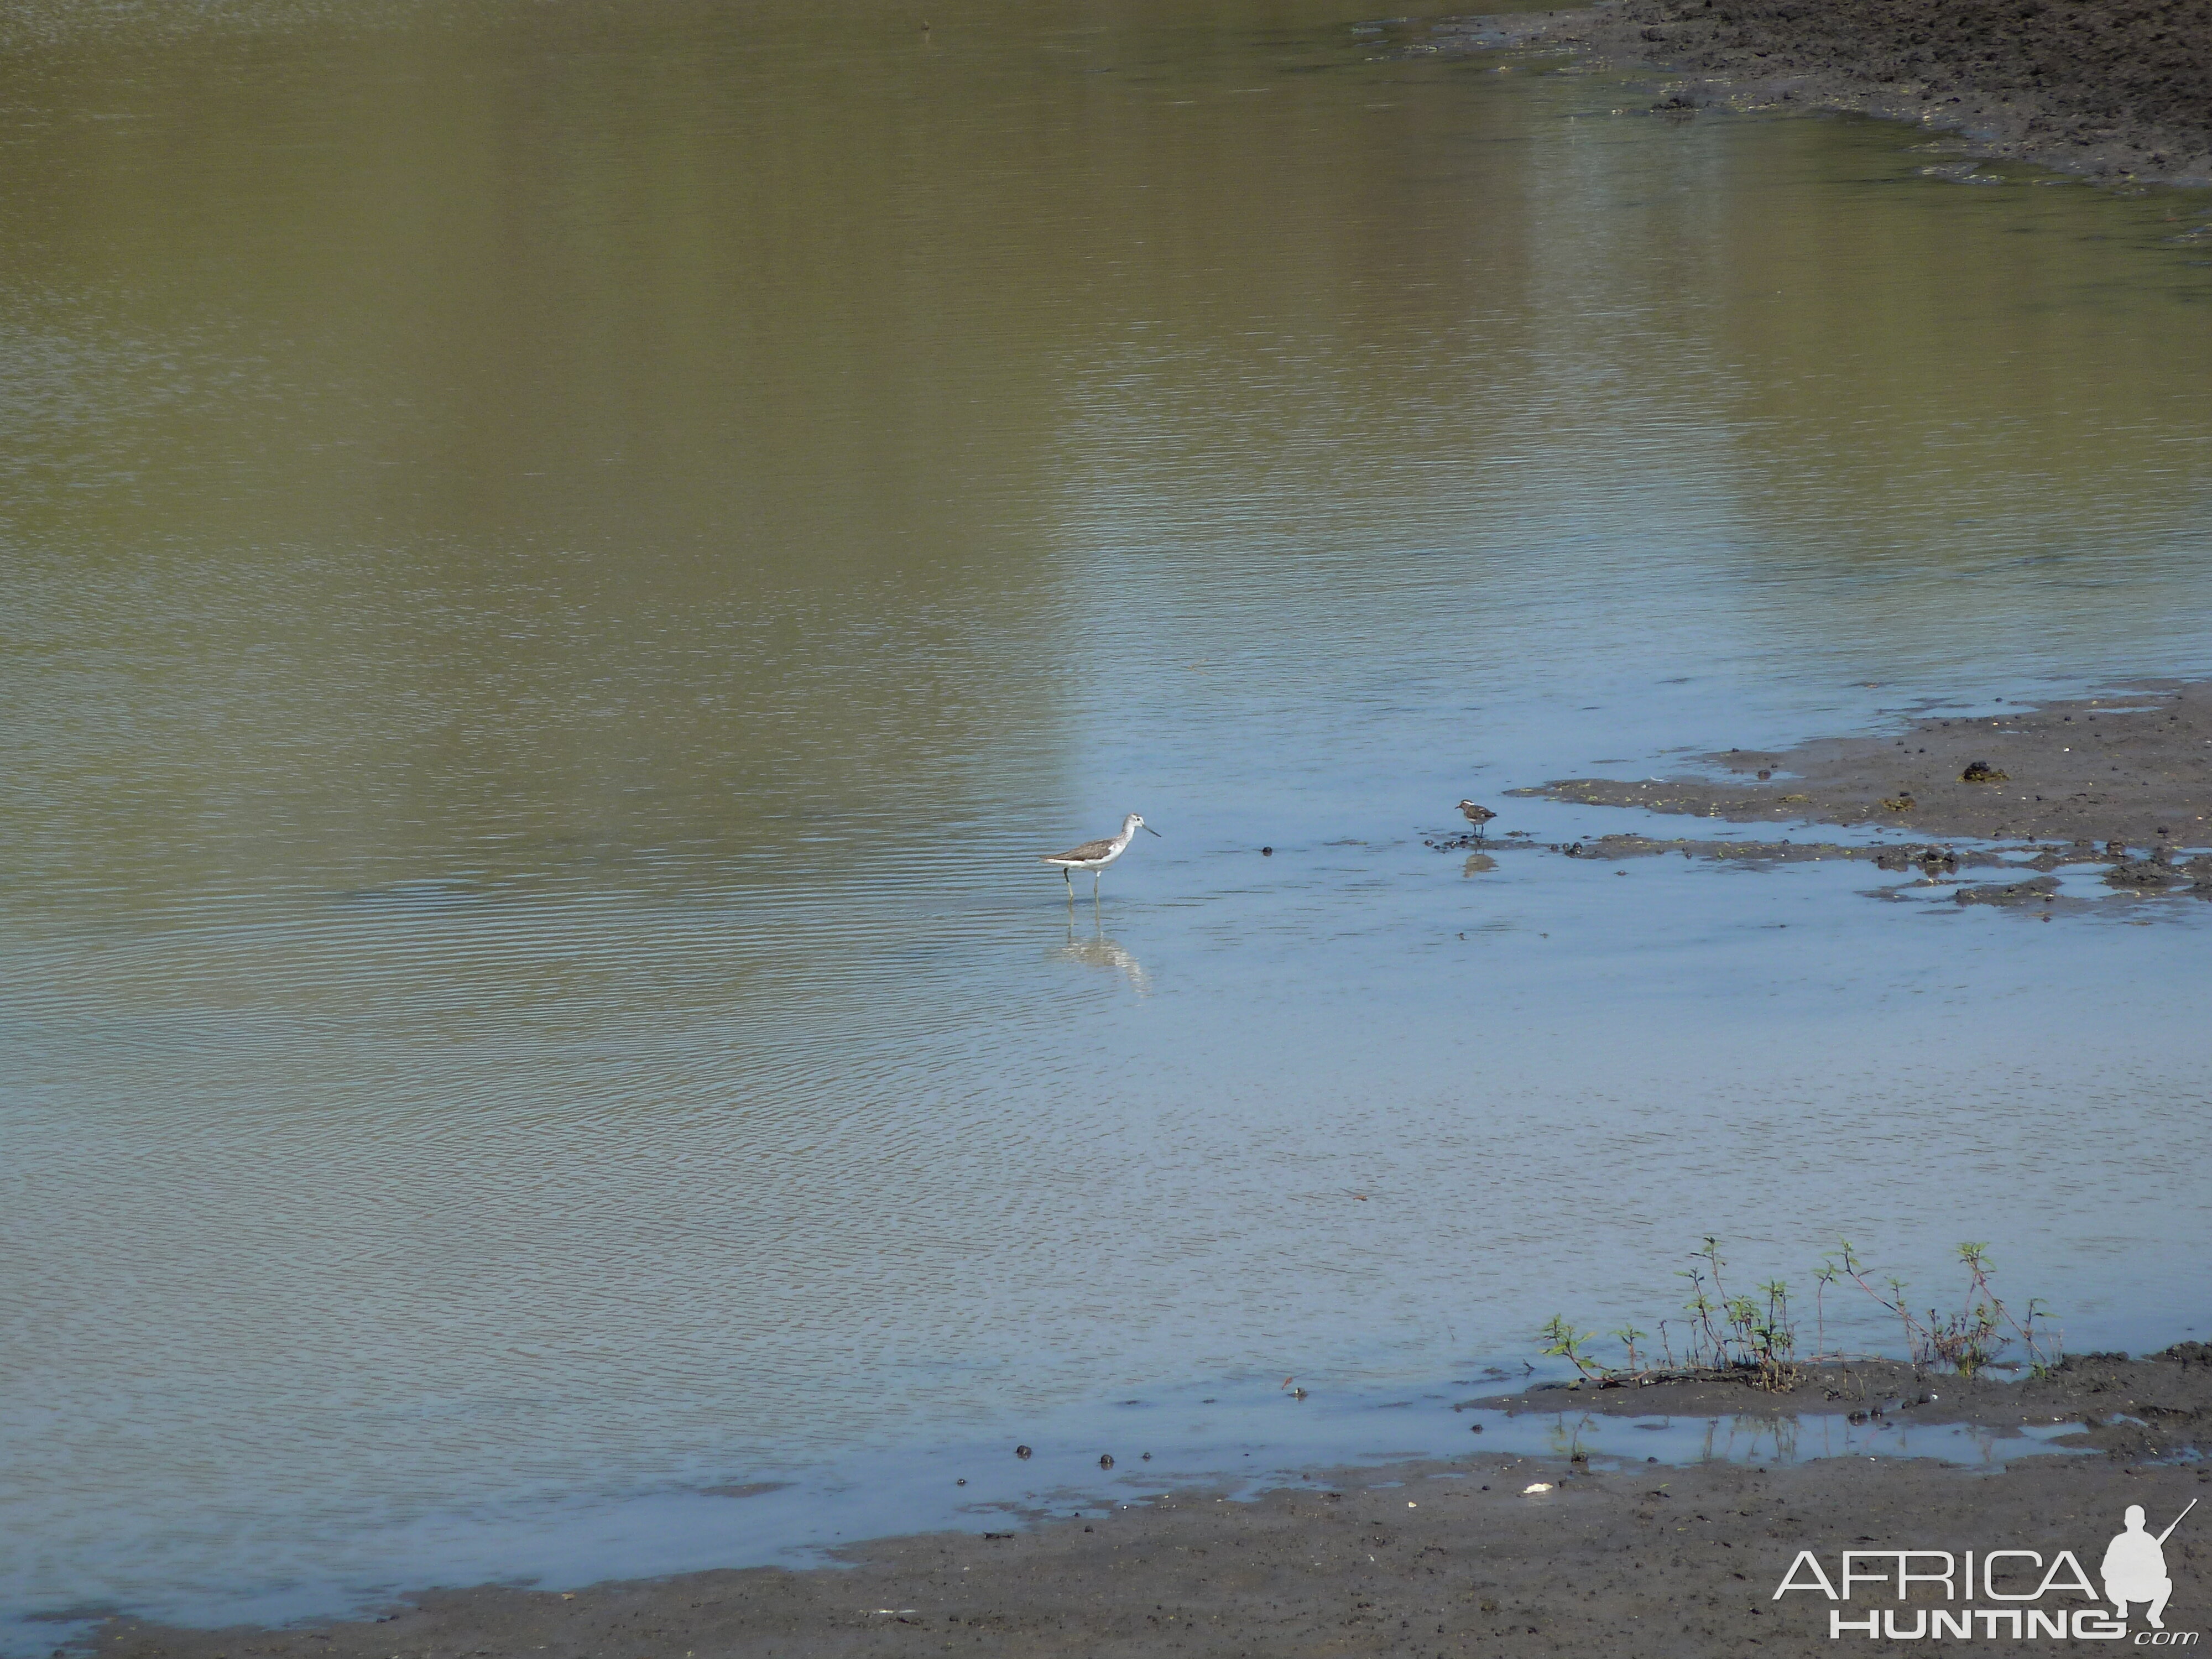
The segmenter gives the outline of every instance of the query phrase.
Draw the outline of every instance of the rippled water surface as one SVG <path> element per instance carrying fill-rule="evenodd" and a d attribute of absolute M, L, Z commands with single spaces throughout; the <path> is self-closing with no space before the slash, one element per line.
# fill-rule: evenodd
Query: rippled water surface
<path fill-rule="evenodd" d="M 1112 1431 L 1121 1399 L 1212 1395 L 1184 1449 L 1406 1450 L 1384 1405 L 1520 1362 L 1554 1311 L 1595 1328 L 1668 1311 L 1686 1248 L 1721 1233 L 1746 1277 L 1806 1273 L 1840 1233 L 1933 1291 L 1959 1238 L 1988 1239 L 2006 1285 L 2051 1300 L 2078 1346 L 2152 1346 L 2199 1328 L 2212 1249 L 2203 968 L 2212 907 L 2172 906 L 2150 927 L 1871 902 L 1866 865 L 1747 870 L 1502 853 L 1487 872 L 1422 845 L 1473 792 L 1540 840 L 1673 823 L 1503 796 L 1551 775 L 1665 771 L 1684 752 L 1874 726 L 1905 710 L 2212 670 L 2212 283 L 2196 199 L 2106 194 L 2024 172 L 1969 189 L 1909 130 L 1824 118 L 1655 120 L 1648 92 L 1538 60 L 1407 58 L 1336 3 L 901 4 L 634 3 L 80 7 L 48 0 L 0 32 L 0 1611 L 306 1612 L 429 1575 L 583 1571 L 569 1518 L 768 1480 L 1042 1435 L 1056 1457 Z M 1033 854 L 1102 833 L 1133 809 L 1159 827 L 1074 908 Z M 1287 1431 L 1284 1376 L 1355 1409 Z M 649 1528 L 599 1565 L 665 1567 Z"/>

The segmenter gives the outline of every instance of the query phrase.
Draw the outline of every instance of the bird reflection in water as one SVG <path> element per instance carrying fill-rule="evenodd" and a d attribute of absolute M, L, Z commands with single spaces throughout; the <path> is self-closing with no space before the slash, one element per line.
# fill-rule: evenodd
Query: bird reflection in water
<path fill-rule="evenodd" d="M 1120 973 L 1140 997 L 1151 994 L 1150 980 L 1139 959 L 1124 946 L 1103 933 L 1103 924 L 1096 923 L 1089 937 L 1079 935 L 1073 917 L 1070 916 L 1066 944 L 1052 949 L 1051 958 Z"/>
<path fill-rule="evenodd" d="M 1480 853 L 1473 853 L 1467 858 L 1462 868 L 1462 877 L 1471 877 L 1495 870 L 1498 866 L 1495 860 L 1492 856 Z"/>

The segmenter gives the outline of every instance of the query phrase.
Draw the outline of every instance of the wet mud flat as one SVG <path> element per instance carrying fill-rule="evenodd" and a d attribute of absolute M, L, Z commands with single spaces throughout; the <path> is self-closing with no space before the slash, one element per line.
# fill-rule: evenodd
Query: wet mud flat
<path fill-rule="evenodd" d="M 1610 64 L 1668 75 L 1657 109 L 1686 116 L 1705 106 L 1828 107 L 1964 131 L 1978 152 L 2113 179 L 2130 177 L 2200 185 L 2212 181 L 2212 0 L 1620 0 L 1614 5 L 1454 19 L 1402 49 L 1449 53 L 1540 46 L 1574 50 Z"/>
<path fill-rule="evenodd" d="M 1566 778 L 1511 793 L 1595 806 L 1620 806 L 1738 823 L 1820 823 L 1886 828 L 1912 838 L 1889 845 L 1662 839 L 1612 834 L 1556 847 L 1580 856 L 1639 857 L 1670 853 L 1757 863 L 1849 858 L 1917 874 L 1923 884 L 1960 883 L 1962 871 L 1999 870 L 2011 879 L 1959 884 L 1955 896 L 1966 902 L 2039 903 L 2055 899 L 2058 869 L 2102 867 L 2101 880 L 2116 896 L 2212 897 L 2212 697 L 2203 684 L 2163 685 L 2122 696 L 2055 702 L 1993 716 L 1922 718 L 1899 734 L 1818 738 L 1782 751 L 1734 750 L 1698 757 L 1705 774 L 1637 780 Z M 1943 836 L 1999 842 L 1999 849 L 1949 848 Z M 1431 843 L 1448 851 L 1477 844 L 1470 836 Z M 1492 837 L 1489 849 L 1515 843 Z"/>
<path fill-rule="evenodd" d="M 1493 840 L 1460 835 L 1425 843 L 1438 851 L 1468 853 L 1464 872 L 1474 877 L 1498 867 L 1498 854 L 1534 851 L 1602 862 L 1674 856 L 1755 869 L 1823 862 L 1859 863 L 1911 878 L 1865 890 L 1867 896 L 1890 902 L 1945 893 L 1960 906 L 1993 906 L 2050 915 L 2094 914 L 2129 908 L 2138 899 L 2181 897 L 2212 901 L 2212 854 L 2179 856 L 2162 844 L 2136 851 L 2121 844 L 2033 844 L 2000 851 L 1931 841 L 1870 845 L 1808 841 L 1750 841 L 1651 837 L 1632 833 L 1616 833 L 1565 842 L 1541 842 L 1516 835 Z M 2057 872 L 2084 874 L 2094 869 L 2106 890 L 2096 898 L 2063 890 Z"/>
<path fill-rule="evenodd" d="M 543 1652 L 568 1658 L 938 1654 L 1312 1656 L 1626 1654 L 1693 1656 L 1827 1651 L 1829 1601 L 1814 1594 L 1774 1595 L 1802 1549 L 1833 1565 L 1842 1549 L 2072 1550 L 2092 1571 L 2129 1504 L 2142 1504 L 2160 1528 L 2193 1498 L 2212 1497 L 2212 1470 L 2100 1455 L 2035 1455 L 1992 1472 L 1919 1460 L 1839 1458 L 1778 1467 L 1579 1460 L 1565 1449 L 1554 1456 L 1492 1455 L 1333 1472 L 1243 1501 L 1194 1490 L 1009 1522 L 1002 1532 L 892 1538 L 843 1552 L 844 1566 L 714 1571 L 557 1593 L 505 1587 L 431 1593 L 377 1618 L 297 1629 L 200 1632 L 114 1620 L 99 1633 L 98 1651 L 121 1659 L 478 1659 Z M 2176 1588 L 2167 1627 L 2201 1629 L 2212 1617 L 2212 1527 L 2179 1528 L 2166 1548 Z M 1684 1393 L 1662 1403 L 1683 1413 L 1720 1407 L 1722 1401 Z M 1556 1390 L 1580 1412 L 1617 1390 Z M 2113 1374 L 2130 1398 L 2147 1391 L 2124 1361 Z M 2046 1411 L 2060 1401 L 2021 1396 L 2014 1410 Z M 1741 1410 L 1750 1390 L 1734 1388 L 1724 1407 Z"/>
<path fill-rule="evenodd" d="M 1904 1426 L 1962 1424 L 2002 1431 L 2065 1424 L 2075 1425 L 2050 1443 L 2124 1461 L 2201 1457 L 2212 1449 L 2212 1345 L 2188 1341 L 2146 1358 L 2094 1352 L 2067 1356 L 2042 1376 L 1992 1368 L 1969 1378 L 1878 1358 L 1804 1367 L 1786 1388 L 1756 1387 L 1748 1370 L 1616 1376 L 1538 1385 L 1522 1393 L 1463 1401 L 1459 1408 L 1500 1409 L 1510 1414 L 1586 1413 L 1637 1417 L 1786 1416 L 1808 1412 L 1847 1413 L 1853 1419 Z"/>

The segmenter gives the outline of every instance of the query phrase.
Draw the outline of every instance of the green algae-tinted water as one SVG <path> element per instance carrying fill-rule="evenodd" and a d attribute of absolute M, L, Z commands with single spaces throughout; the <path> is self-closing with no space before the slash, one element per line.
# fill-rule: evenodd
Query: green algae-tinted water
<path fill-rule="evenodd" d="M 1261 1401 L 1285 1373 L 1344 1395 L 1517 1363 L 1554 1311 L 1595 1327 L 1668 1311 L 1682 1250 L 1720 1232 L 1751 1275 L 1806 1273 L 1840 1232 L 1932 1291 L 1960 1237 L 1988 1239 L 2006 1285 L 2052 1300 L 2078 1344 L 2142 1346 L 2185 1334 L 2207 1266 L 2203 918 L 2051 926 L 1869 902 L 1865 866 L 1771 872 L 1510 856 L 1476 877 L 1419 844 L 1472 792 L 1544 839 L 1653 823 L 1502 797 L 1514 784 L 1874 724 L 1904 707 L 2212 671 L 2212 284 L 2201 201 L 2040 181 L 1956 185 L 1925 134 L 1838 119 L 1656 121 L 1622 82 L 1524 60 L 1404 61 L 1335 5 L 381 5 L 21 9 L 0 40 L 0 1516 L 4 1608 L 303 1609 L 436 1571 L 537 1571 L 551 1509 L 1066 1422 L 1147 1389 Z M 1164 830 L 1111 872 L 1096 918 L 1029 856 L 1103 832 L 1133 809 Z"/>

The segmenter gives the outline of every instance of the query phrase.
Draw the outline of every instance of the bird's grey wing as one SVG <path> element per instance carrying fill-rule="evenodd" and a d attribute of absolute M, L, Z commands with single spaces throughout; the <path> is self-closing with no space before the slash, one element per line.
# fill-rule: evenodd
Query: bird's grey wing
<path fill-rule="evenodd" d="M 1109 839 L 1101 839 L 1087 842 L 1062 854 L 1052 855 L 1038 855 L 1042 858 L 1068 860 L 1090 860 L 1104 857 L 1111 849 L 1114 842 Z"/>

